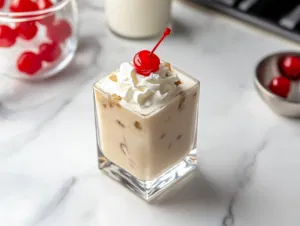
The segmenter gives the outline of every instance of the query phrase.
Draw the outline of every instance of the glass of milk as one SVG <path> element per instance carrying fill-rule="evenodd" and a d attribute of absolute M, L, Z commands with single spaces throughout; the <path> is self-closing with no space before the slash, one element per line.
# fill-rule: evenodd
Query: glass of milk
<path fill-rule="evenodd" d="M 161 33 L 167 25 L 170 19 L 171 11 L 171 4 L 172 0 L 105 0 L 105 6 L 107 22 L 109 27 L 112 31 L 118 35 L 123 37 L 136 39 L 153 37 Z"/>

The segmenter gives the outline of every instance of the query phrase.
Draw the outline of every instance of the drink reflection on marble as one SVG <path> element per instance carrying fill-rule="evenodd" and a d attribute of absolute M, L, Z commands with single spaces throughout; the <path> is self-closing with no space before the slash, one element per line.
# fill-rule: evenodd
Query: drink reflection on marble
<path fill-rule="evenodd" d="M 149 200 L 193 170 L 196 165 L 196 139 L 199 92 L 199 82 L 178 69 L 174 68 L 168 63 L 160 61 L 158 57 L 145 50 L 137 54 L 133 63 L 122 63 L 119 69 L 97 82 L 94 86 L 94 91 L 96 122 L 98 145 L 99 168 L 144 199 Z M 151 64 L 152 71 L 145 72 L 145 66 L 141 67 L 136 64 L 136 57 L 141 61 L 145 61 L 145 56 L 158 61 L 158 65 Z"/>

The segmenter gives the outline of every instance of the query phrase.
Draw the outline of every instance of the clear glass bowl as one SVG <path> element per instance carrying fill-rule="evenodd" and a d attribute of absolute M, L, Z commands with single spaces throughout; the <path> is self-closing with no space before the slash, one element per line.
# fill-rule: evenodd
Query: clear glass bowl
<path fill-rule="evenodd" d="M 44 79 L 55 75 L 66 67 L 72 59 L 75 53 L 77 46 L 77 34 L 78 14 L 76 0 L 60 0 L 52 1 L 53 5 L 45 9 L 26 12 L 11 12 L 12 0 L 6 0 L 5 4 L 0 12 L 0 75 L 3 75 L 14 78 L 35 80 Z"/>

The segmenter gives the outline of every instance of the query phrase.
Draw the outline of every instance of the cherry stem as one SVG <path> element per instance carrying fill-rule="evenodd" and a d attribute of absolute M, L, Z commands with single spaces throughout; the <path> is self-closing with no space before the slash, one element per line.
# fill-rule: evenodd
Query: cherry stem
<path fill-rule="evenodd" d="M 171 30 L 170 28 L 166 28 L 162 36 L 158 42 L 149 54 L 149 57 L 152 55 L 161 43 L 169 34 L 170 36 Z"/>

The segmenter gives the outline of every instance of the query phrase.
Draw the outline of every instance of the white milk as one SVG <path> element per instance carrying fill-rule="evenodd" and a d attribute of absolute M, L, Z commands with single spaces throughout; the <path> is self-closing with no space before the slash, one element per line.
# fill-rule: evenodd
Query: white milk
<path fill-rule="evenodd" d="M 169 22 L 171 10 L 171 0 L 105 0 L 105 4 L 106 16 L 109 27 L 116 33 L 121 36 L 129 38 L 145 38 L 149 37 L 154 36 L 162 32 Z"/>

